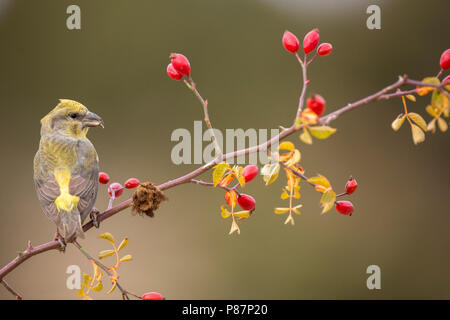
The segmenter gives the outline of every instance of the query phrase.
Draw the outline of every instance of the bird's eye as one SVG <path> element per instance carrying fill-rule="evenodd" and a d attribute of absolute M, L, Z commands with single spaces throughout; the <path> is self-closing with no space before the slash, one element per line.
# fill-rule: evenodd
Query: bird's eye
<path fill-rule="evenodd" d="M 78 117 L 78 114 L 76 113 L 70 113 L 69 116 L 74 119 Z"/>

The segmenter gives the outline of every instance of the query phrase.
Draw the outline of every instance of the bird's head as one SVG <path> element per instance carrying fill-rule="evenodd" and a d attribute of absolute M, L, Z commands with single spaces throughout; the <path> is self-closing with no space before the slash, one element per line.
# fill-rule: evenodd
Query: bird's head
<path fill-rule="evenodd" d="M 60 99 L 60 103 L 49 113 L 41 120 L 41 134 L 50 133 L 55 133 L 78 139 L 86 137 L 87 132 L 90 127 L 104 126 L 103 120 L 97 115 L 91 112 L 82 104 L 73 100 L 64 99 Z"/>

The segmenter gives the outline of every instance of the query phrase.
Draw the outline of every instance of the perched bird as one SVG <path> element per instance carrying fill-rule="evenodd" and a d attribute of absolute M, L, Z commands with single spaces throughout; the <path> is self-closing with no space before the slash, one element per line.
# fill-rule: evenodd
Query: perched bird
<path fill-rule="evenodd" d="M 103 121 L 99 116 L 91 112 L 82 104 L 72 100 L 61 99 L 59 104 L 41 120 L 41 136 L 39 148 L 34 159 L 34 180 L 37 193 L 42 209 L 49 218 L 54 221 L 57 227 L 57 237 L 62 243 L 71 242 L 78 237 L 84 238 L 82 227 L 83 221 L 93 208 L 97 196 L 98 186 L 98 156 L 92 143 L 86 137 L 89 127 L 103 126 Z"/>

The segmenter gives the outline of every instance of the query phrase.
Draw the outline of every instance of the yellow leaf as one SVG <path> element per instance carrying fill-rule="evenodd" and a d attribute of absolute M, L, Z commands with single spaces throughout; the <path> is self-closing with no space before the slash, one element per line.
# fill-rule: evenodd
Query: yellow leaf
<path fill-rule="evenodd" d="M 405 96 L 407 97 L 405 98 L 407 98 L 412 101 L 415 102 L 416 102 L 416 97 L 413 95 L 409 94 Z"/>
<path fill-rule="evenodd" d="M 240 230 L 236 222 L 233 220 L 231 228 L 229 234 L 230 235 L 235 232 L 237 231 L 238 234 L 240 234 Z"/>
<path fill-rule="evenodd" d="M 425 110 L 427 111 L 427 113 L 433 117 L 436 117 L 439 111 L 438 108 L 431 106 L 433 105 L 428 105 Z"/>
<path fill-rule="evenodd" d="M 281 199 L 284 200 L 290 197 L 289 196 L 289 195 L 285 189 L 283 189 L 283 193 L 281 195 Z"/>
<path fill-rule="evenodd" d="M 295 149 L 295 147 L 293 143 L 289 141 L 285 141 L 283 142 L 278 146 L 278 150 L 286 150 L 291 151 Z"/>
<path fill-rule="evenodd" d="M 312 125 L 317 124 L 318 120 L 318 118 L 317 114 L 308 108 L 301 113 L 301 117 L 306 124 L 308 124 Z"/>
<path fill-rule="evenodd" d="M 292 226 L 296 225 L 295 224 L 294 220 L 292 216 L 293 215 L 288 215 L 288 216 L 284 223 L 285 224 L 291 223 Z"/>
<path fill-rule="evenodd" d="M 417 93 L 419 96 L 423 96 L 436 89 L 432 87 L 421 86 L 417 86 Z M 422 80 L 423 83 L 434 84 L 436 85 L 440 83 L 439 79 L 435 77 L 427 77 Z"/>
<path fill-rule="evenodd" d="M 435 133 L 436 129 L 436 119 L 432 119 L 428 124 L 427 127 L 427 131 L 432 131 L 430 132 Z"/>
<path fill-rule="evenodd" d="M 320 202 L 323 209 L 321 214 L 323 214 L 333 208 L 336 199 L 336 195 L 334 191 L 330 189 L 324 193 L 323 194 L 321 199 Z"/>
<path fill-rule="evenodd" d="M 325 188 L 325 189 L 329 189 L 331 186 L 331 185 L 327 178 L 319 174 L 317 175 L 319 176 L 312 177 L 308 179 L 308 182 L 312 184 L 321 186 Z"/>
<path fill-rule="evenodd" d="M 92 280 L 89 274 L 83 273 L 83 279 L 84 279 L 83 281 L 85 285 L 88 285 L 91 280 Z"/>
<path fill-rule="evenodd" d="M 440 92 L 436 90 L 433 93 L 431 103 L 433 106 L 439 110 L 441 110 L 447 107 L 448 105 L 448 99 L 445 95 Z"/>
<path fill-rule="evenodd" d="M 398 131 L 404 122 L 406 117 L 404 115 L 400 115 L 392 122 L 391 126 L 394 131 Z"/>
<path fill-rule="evenodd" d="M 336 129 L 328 126 L 317 126 L 313 127 L 310 127 L 310 134 L 318 139 L 325 139 L 336 132 Z"/>
<path fill-rule="evenodd" d="M 84 297 L 85 295 L 84 289 L 80 289 L 77 293 L 77 296 L 80 297 Z"/>
<path fill-rule="evenodd" d="M 222 179 L 224 175 L 230 168 L 229 164 L 225 162 L 222 162 L 214 166 L 213 177 L 213 183 L 215 188 L 217 185 Z"/>
<path fill-rule="evenodd" d="M 413 124 L 411 124 L 412 136 L 414 144 L 416 145 L 424 141 L 425 139 L 425 135 L 421 128 Z"/>
<path fill-rule="evenodd" d="M 278 177 L 280 169 L 280 167 L 279 163 L 270 163 L 268 164 L 267 164 L 262 168 L 261 173 L 262 173 L 264 182 L 266 182 L 265 186 L 266 185 L 267 186 L 274 182 Z"/>
<path fill-rule="evenodd" d="M 274 211 L 275 214 L 283 214 L 289 211 L 289 208 L 275 208 Z"/>
<path fill-rule="evenodd" d="M 296 214 L 300 215 L 301 213 L 297 208 L 293 208 L 293 210 Z"/>
<path fill-rule="evenodd" d="M 119 251 L 125 247 L 128 243 L 128 238 L 125 238 L 120 244 L 117 250 Z"/>
<path fill-rule="evenodd" d="M 103 259 L 107 257 L 111 256 L 115 254 L 115 251 L 113 250 L 104 250 L 100 252 L 99 253 L 98 255 L 99 259 Z"/>
<path fill-rule="evenodd" d="M 108 241 L 114 244 L 115 241 L 114 238 L 111 233 L 107 232 L 99 235 L 98 234 L 98 238 L 100 238 Z"/>
<path fill-rule="evenodd" d="M 308 129 L 305 127 L 303 130 L 302 134 L 299 135 L 300 140 L 307 144 L 312 144 L 313 142 L 311 135 L 309 133 Z"/>
<path fill-rule="evenodd" d="M 112 293 L 115 289 L 117 285 L 115 280 L 113 283 L 113 285 L 109 291 L 106 293 L 108 294 Z"/>
<path fill-rule="evenodd" d="M 131 261 L 132 260 L 132 256 L 130 255 L 126 255 L 124 256 L 120 259 L 120 263 L 121 262 Z"/>
<path fill-rule="evenodd" d="M 438 125 L 439 129 L 443 132 L 447 131 L 448 127 L 448 126 L 447 122 L 443 119 L 442 118 L 438 118 L 437 121 L 438 121 Z"/>
<path fill-rule="evenodd" d="M 221 208 L 221 215 L 224 219 L 228 218 L 231 214 L 227 209 L 225 205 L 222 205 Z"/>
<path fill-rule="evenodd" d="M 101 291 L 103 288 L 103 286 L 101 282 L 99 282 L 96 286 L 92 287 L 92 291 L 93 290 L 97 292 Z"/>
<path fill-rule="evenodd" d="M 299 150 L 295 149 L 291 158 L 285 163 L 286 165 L 286 166 L 290 167 L 294 165 L 299 162 L 300 162 L 301 158 L 301 154 Z"/>
<path fill-rule="evenodd" d="M 414 122 L 424 131 L 428 130 L 427 129 L 427 125 L 425 121 L 419 114 L 415 113 L 408 113 L 408 117 Z"/>
<path fill-rule="evenodd" d="M 248 218 L 250 215 L 250 211 L 241 211 L 233 213 L 234 216 L 240 218 Z"/>
<path fill-rule="evenodd" d="M 242 188 L 246 187 L 245 186 L 245 177 L 242 175 L 243 169 L 242 167 L 238 167 L 240 168 L 238 172 L 237 178 L 239 183 Z"/>

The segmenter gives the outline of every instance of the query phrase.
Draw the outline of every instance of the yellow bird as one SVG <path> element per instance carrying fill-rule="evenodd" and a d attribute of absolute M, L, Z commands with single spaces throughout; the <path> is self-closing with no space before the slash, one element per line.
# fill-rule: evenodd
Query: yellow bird
<path fill-rule="evenodd" d="M 61 99 L 59 104 L 41 120 L 41 136 L 39 148 L 34 159 L 34 178 L 36 190 L 42 209 L 49 218 L 54 221 L 57 227 L 57 237 L 62 243 L 71 242 L 78 237 L 84 238 L 82 226 L 83 221 L 93 208 L 97 196 L 98 186 L 98 156 L 92 143 L 86 137 L 89 127 L 103 126 L 103 121 L 99 116 L 91 112 L 82 104 L 72 100 Z"/>

